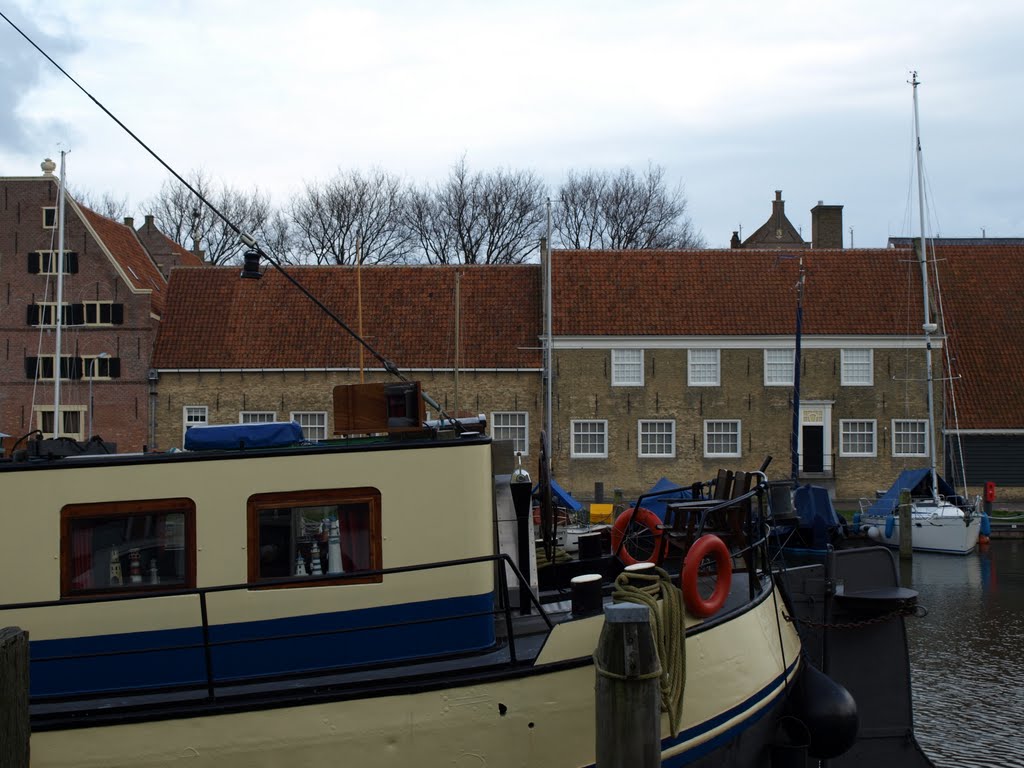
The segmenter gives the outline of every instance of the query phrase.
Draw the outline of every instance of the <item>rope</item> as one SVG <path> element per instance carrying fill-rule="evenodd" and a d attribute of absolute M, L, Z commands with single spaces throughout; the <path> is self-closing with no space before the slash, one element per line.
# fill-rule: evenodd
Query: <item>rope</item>
<path fill-rule="evenodd" d="M 685 657 L 685 626 L 683 616 L 681 590 L 673 584 L 668 572 L 656 566 L 651 573 L 623 571 L 616 579 L 613 602 L 631 602 L 645 605 L 649 608 L 652 631 L 660 669 L 649 677 L 660 677 L 661 705 L 662 711 L 667 712 L 672 735 L 678 733 L 680 727 L 686 668 Z M 657 609 L 660 597 L 661 609 Z"/>

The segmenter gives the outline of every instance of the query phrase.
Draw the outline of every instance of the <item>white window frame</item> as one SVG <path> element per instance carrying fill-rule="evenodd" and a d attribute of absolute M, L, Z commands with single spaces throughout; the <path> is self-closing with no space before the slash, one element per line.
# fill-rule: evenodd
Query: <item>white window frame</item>
<path fill-rule="evenodd" d="M 39 274 L 44 275 L 57 275 L 58 273 L 56 268 L 58 260 L 56 257 L 60 252 L 56 250 L 38 250 L 39 258 Z M 63 269 L 63 274 L 71 274 L 66 270 L 67 258 L 60 258 L 60 265 Z M 65 256 L 73 252 L 65 249 L 64 254 Z"/>
<path fill-rule="evenodd" d="M 764 349 L 764 386 L 793 386 L 794 378 L 795 348 L 785 348 L 783 349 Z"/>
<path fill-rule="evenodd" d="M 930 455 L 930 437 L 928 433 L 927 420 L 921 419 L 893 419 L 891 425 L 891 435 L 892 455 L 895 457 L 926 457 Z M 897 452 L 897 439 L 898 435 L 907 435 L 907 425 L 915 425 L 915 435 L 920 434 L 923 438 L 923 452 Z M 897 425 L 902 425 L 898 430 Z"/>
<path fill-rule="evenodd" d="M 873 349 L 841 349 L 841 386 L 873 386 Z M 867 366 L 867 377 L 855 375 L 854 373 L 866 364 Z M 861 359 L 851 359 L 858 356 L 862 356 L 866 353 L 867 361 Z"/>
<path fill-rule="evenodd" d="M 39 310 L 39 321 L 35 327 L 40 327 L 49 328 L 56 327 L 56 322 L 57 316 L 56 312 L 57 302 L 39 301 L 35 303 Z M 67 326 L 71 325 L 69 317 L 71 314 L 71 304 L 67 302 L 62 302 L 63 311 L 61 313 L 62 325 Z"/>
<path fill-rule="evenodd" d="M 65 437 L 80 441 L 85 439 L 87 405 L 61 405 L 60 412 L 63 417 L 74 412 L 78 414 L 79 428 L 77 432 L 61 430 L 57 433 L 61 437 Z M 51 406 L 35 406 L 36 425 L 45 437 L 52 437 L 54 428 L 44 429 L 44 414 L 52 416 L 55 407 Z M 63 427 L 64 419 L 60 419 Z"/>
<path fill-rule="evenodd" d="M 303 431 L 303 435 L 306 440 L 326 440 L 328 437 L 328 420 L 326 411 L 294 411 L 290 413 L 290 420 L 299 424 Z M 316 434 L 312 434 L 310 430 L 316 430 Z M 315 420 L 320 423 L 307 423 Z"/>
<path fill-rule="evenodd" d="M 690 348 L 688 352 L 688 386 L 694 387 L 705 386 L 720 386 L 721 372 L 720 349 Z M 713 378 L 704 374 L 697 375 L 697 372 L 708 366 L 713 366 Z M 704 357 L 709 359 L 698 359 Z"/>
<path fill-rule="evenodd" d="M 42 217 L 42 228 L 46 230 L 54 229 L 58 229 L 58 212 L 56 206 L 43 206 L 41 215 Z M 47 225 L 46 221 L 47 217 L 47 211 L 53 211 L 52 216 L 53 222 L 51 225 Z"/>
<path fill-rule="evenodd" d="M 582 419 L 580 420 L 572 420 L 570 426 L 570 458 L 608 458 L 608 421 L 599 419 Z M 582 452 L 577 450 L 577 429 L 584 429 L 586 425 L 599 426 L 600 431 L 590 432 L 585 435 L 582 431 L 578 434 L 581 437 L 600 434 L 602 438 L 603 450 L 599 452 Z"/>
<path fill-rule="evenodd" d="M 202 405 L 185 405 L 182 409 L 182 419 L 183 427 L 182 438 L 184 441 L 184 436 L 188 429 L 192 426 L 209 424 L 209 410 L 208 406 Z M 202 415 L 202 420 L 189 417 L 198 415 L 201 411 Z"/>
<path fill-rule="evenodd" d="M 839 419 L 839 456 L 847 457 L 873 458 L 877 456 L 877 421 L 873 419 Z M 857 438 L 866 434 L 870 434 L 871 442 L 871 451 L 849 450 L 847 446 L 847 438 Z M 870 432 L 851 431 L 857 425 L 869 425 Z"/>
<path fill-rule="evenodd" d="M 490 413 L 491 434 L 492 438 L 496 440 L 513 440 L 515 446 L 514 451 L 524 456 L 529 455 L 529 414 L 524 411 L 502 411 Z M 499 423 L 508 419 L 514 416 L 516 421 L 522 423 Z"/>
<path fill-rule="evenodd" d="M 89 326 L 108 326 L 113 325 L 112 317 L 114 301 L 84 301 L 82 313 L 83 324 Z M 108 321 L 100 321 L 101 309 L 104 305 L 108 308 L 108 314 L 112 319 Z M 89 318 L 91 308 L 96 319 L 90 322 Z"/>
<path fill-rule="evenodd" d="M 644 386 L 644 349 L 611 349 L 611 386 Z"/>
<path fill-rule="evenodd" d="M 51 354 L 47 355 L 41 355 L 37 357 L 37 372 L 36 377 L 38 381 L 54 381 L 63 366 L 58 367 L 56 355 Z M 49 360 L 50 362 L 53 375 L 49 376 L 43 375 L 44 364 L 44 360 Z M 64 354 L 61 358 L 73 361 L 75 356 Z M 61 381 L 71 381 L 71 376 L 67 377 L 61 376 Z M 69 372 L 72 372 L 73 366 L 73 362 L 69 362 Z"/>
<path fill-rule="evenodd" d="M 109 355 L 102 356 L 98 355 L 82 355 L 82 380 L 110 380 L 110 363 L 113 357 Z"/>
<path fill-rule="evenodd" d="M 638 458 L 675 458 L 676 454 L 675 425 L 675 420 L 667 420 L 644 419 L 638 420 L 637 443 Z M 649 438 L 653 437 L 656 439 L 665 435 L 668 437 L 669 448 L 668 452 L 661 452 L 645 451 L 645 437 Z M 667 432 L 653 431 L 645 431 L 645 427 L 649 428 L 655 425 L 659 427 L 668 426 Z"/>
<path fill-rule="evenodd" d="M 246 424 L 271 423 L 276 422 L 276 412 L 268 411 L 251 411 L 248 410 L 239 412 L 239 424 Z"/>
<path fill-rule="evenodd" d="M 740 420 L 720 419 L 708 419 L 703 422 L 704 441 L 703 444 L 704 458 L 737 458 L 742 456 L 742 424 Z M 714 452 L 710 450 L 709 435 L 730 435 L 735 433 L 735 438 L 736 448 L 735 452 Z M 735 432 L 724 432 L 712 431 L 712 425 L 735 425 Z"/>

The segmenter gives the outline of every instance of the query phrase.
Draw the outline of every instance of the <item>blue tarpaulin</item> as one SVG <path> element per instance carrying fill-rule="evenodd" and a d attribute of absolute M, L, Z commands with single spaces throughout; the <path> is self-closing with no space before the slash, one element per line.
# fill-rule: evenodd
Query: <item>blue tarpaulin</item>
<path fill-rule="evenodd" d="M 906 470 L 902 471 L 897 479 L 884 495 L 873 503 L 865 513 L 870 516 L 883 517 L 895 511 L 899 503 L 899 495 L 901 490 L 906 489 L 910 491 L 912 497 L 930 497 L 930 468 Z M 940 476 L 938 480 L 938 489 L 940 494 L 947 497 L 955 495 L 955 490 Z"/>
<path fill-rule="evenodd" d="M 552 503 L 557 506 L 565 507 L 575 513 L 579 512 L 583 509 L 583 505 L 572 497 L 570 493 L 558 485 L 553 478 L 550 482 L 552 497 Z M 533 495 L 539 494 L 539 484 L 533 488 Z"/>
<path fill-rule="evenodd" d="M 663 494 L 650 498 L 644 498 L 641 505 L 655 514 L 664 522 L 666 511 L 666 506 L 669 502 L 692 499 L 692 493 L 689 487 L 684 488 L 662 476 L 643 496 L 647 496 L 657 493 Z M 635 506 L 637 501 L 633 501 L 630 506 Z M 674 490 L 678 493 L 668 493 Z"/>
<path fill-rule="evenodd" d="M 189 427 L 185 434 L 185 449 L 190 451 L 207 450 L 230 450 L 280 447 L 296 444 L 303 441 L 302 427 L 296 422 L 283 422 L 221 425 L 198 425 Z"/>

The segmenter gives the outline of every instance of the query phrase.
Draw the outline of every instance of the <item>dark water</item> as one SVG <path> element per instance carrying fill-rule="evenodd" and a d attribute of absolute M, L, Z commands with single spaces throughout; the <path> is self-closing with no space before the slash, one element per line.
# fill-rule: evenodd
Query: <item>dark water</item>
<path fill-rule="evenodd" d="M 1024 540 L 994 540 L 985 551 L 964 557 L 915 553 L 912 566 L 913 588 L 920 592 L 919 602 L 930 611 L 926 617 L 906 620 L 911 659 L 916 733 L 924 750 L 940 768 L 1011 766 L 1024 767 Z"/>

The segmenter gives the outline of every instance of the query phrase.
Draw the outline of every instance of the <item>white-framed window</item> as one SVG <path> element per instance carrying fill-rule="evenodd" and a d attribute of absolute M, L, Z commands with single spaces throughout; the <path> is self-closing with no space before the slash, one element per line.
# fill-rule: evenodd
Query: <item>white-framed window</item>
<path fill-rule="evenodd" d="M 84 323 L 87 325 L 109 325 L 113 324 L 113 309 L 114 303 L 111 301 L 83 301 Z"/>
<path fill-rule="evenodd" d="M 34 325 L 42 327 L 55 327 L 57 321 L 56 302 L 36 302 L 34 312 L 36 321 Z M 62 303 L 61 320 L 61 324 L 65 326 L 73 324 L 73 314 L 70 303 Z"/>
<path fill-rule="evenodd" d="M 704 420 L 704 456 L 709 458 L 716 457 L 741 457 L 741 422 L 737 420 Z"/>
<path fill-rule="evenodd" d="M 184 434 L 191 426 L 208 424 L 208 407 L 204 405 L 187 405 L 183 407 L 183 440 Z"/>
<path fill-rule="evenodd" d="M 927 420 L 899 420 L 893 419 L 892 424 L 892 446 L 893 456 L 904 457 L 921 457 L 929 455 L 929 442 L 927 430 Z"/>
<path fill-rule="evenodd" d="M 111 361 L 114 359 L 108 355 L 103 356 L 95 355 L 82 355 L 82 378 L 86 380 L 103 380 L 112 378 L 111 372 L 112 370 Z"/>
<path fill-rule="evenodd" d="M 877 456 L 876 443 L 877 428 L 875 420 L 848 420 L 840 419 L 840 455 L 846 457 L 873 457 Z"/>
<path fill-rule="evenodd" d="M 494 440 L 511 440 L 514 444 L 514 451 L 520 453 L 524 456 L 528 455 L 529 436 L 528 431 L 528 412 L 491 412 L 491 435 Z"/>
<path fill-rule="evenodd" d="M 688 354 L 688 386 L 720 386 L 720 349 L 689 349 Z"/>
<path fill-rule="evenodd" d="M 243 424 L 264 423 L 271 423 L 276 421 L 276 413 L 263 411 L 242 411 L 239 415 L 239 423 Z"/>
<path fill-rule="evenodd" d="M 675 420 L 638 420 L 638 456 L 642 458 L 675 458 Z"/>
<path fill-rule="evenodd" d="M 795 350 L 791 349 L 765 349 L 764 354 L 764 386 L 793 386 Z"/>
<path fill-rule="evenodd" d="M 327 412 L 291 412 L 290 417 L 292 421 L 296 422 L 302 427 L 303 435 L 306 440 L 327 440 Z"/>
<path fill-rule="evenodd" d="M 62 259 L 57 257 L 61 254 L 57 251 L 40 251 L 34 252 L 32 262 L 38 268 L 30 271 L 40 274 L 58 275 L 58 264 L 62 265 L 64 274 L 77 273 L 77 253 L 65 250 Z"/>
<path fill-rule="evenodd" d="M 607 458 L 608 454 L 607 431 L 607 420 L 572 420 L 571 425 L 571 458 Z"/>
<path fill-rule="evenodd" d="M 61 418 L 58 436 L 70 438 L 76 440 L 84 440 L 85 418 L 87 406 L 83 405 L 61 405 L 60 410 Z M 46 437 L 51 437 L 54 432 L 54 406 L 35 406 L 36 426 Z"/>
<path fill-rule="evenodd" d="M 39 380 L 54 380 L 55 372 L 55 365 L 56 355 L 42 355 L 36 358 L 36 378 Z M 60 378 L 63 380 L 70 380 L 75 376 L 76 360 L 74 356 L 68 355 L 61 355 Z"/>
<path fill-rule="evenodd" d="M 873 349 L 841 349 L 841 386 L 873 386 Z"/>
<path fill-rule="evenodd" d="M 53 206 L 42 207 L 42 223 L 43 229 L 56 229 L 58 225 L 57 214 L 57 208 Z"/>
<path fill-rule="evenodd" d="M 611 354 L 612 375 L 611 380 L 612 386 L 642 386 L 644 382 L 644 357 L 642 349 L 612 349 Z"/>

